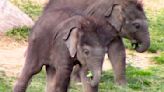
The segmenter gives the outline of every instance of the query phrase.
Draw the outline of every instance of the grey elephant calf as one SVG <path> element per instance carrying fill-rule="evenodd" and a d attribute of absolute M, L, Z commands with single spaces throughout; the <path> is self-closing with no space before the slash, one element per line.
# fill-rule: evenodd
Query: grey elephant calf
<path fill-rule="evenodd" d="M 86 15 L 90 15 L 96 17 L 98 16 L 98 18 L 101 17 L 105 19 L 109 24 L 109 25 L 114 27 L 119 35 L 120 36 L 111 41 L 108 48 L 108 56 L 111 62 L 114 73 L 115 82 L 119 85 L 125 85 L 126 83 L 126 76 L 125 72 L 126 68 L 125 69 L 126 64 L 126 60 L 125 48 L 123 43 L 122 38 L 126 38 L 130 40 L 135 50 L 140 53 L 144 52 L 149 48 L 150 44 L 150 38 L 149 33 L 147 19 L 144 10 L 142 2 L 141 1 L 143 0 L 79 0 L 57 0 L 53 3 L 50 4 L 53 5 L 54 3 L 54 8 L 58 3 L 62 3 L 70 5 L 70 3 L 74 3 L 72 7 L 77 7 L 77 8 L 82 10 Z M 64 2 L 58 2 L 60 1 L 66 1 Z M 72 74 L 77 74 L 76 72 Z"/>
<path fill-rule="evenodd" d="M 98 92 L 98 84 L 100 80 L 102 68 L 103 59 L 106 52 L 107 48 L 111 41 L 118 37 L 117 33 L 113 27 L 107 24 L 107 22 L 100 18 L 95 18 L 91 16 L 88 17 L 72 11 L 73 10 L 67 7 L 60 9 L 55 9 L 52 11 L 45 11 L 33 27 L 30 34 L 29 39 L 26 60 L 22 71 L 14 87 L 13 92 L 25 92 L 28 85 L 29 80 L 31 79 L 33 75 L 39 73 L 44 65 L 46 66 L 47 78 L 47 87 L 46 92 L 67 92 L 70 79 L 70 75 L 72 71 L 75 62 L 81 63 L 81 69 L 83 70 L 81 74 L 84 84 L 89 85 L 86 89 L 87 92 Z M 93 79 L 88 79 L 84 71 L 87 71 L 84 69 L 89 69 L 93 74 Z"/>

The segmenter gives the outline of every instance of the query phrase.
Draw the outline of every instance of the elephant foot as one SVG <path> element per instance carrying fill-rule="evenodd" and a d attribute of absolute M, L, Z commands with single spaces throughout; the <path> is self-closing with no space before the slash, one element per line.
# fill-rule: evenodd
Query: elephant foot
<path fill-rule="evenodd" d="M 123 86 L 125 86 L 127 83 L 126 79 L 121 79 L 123 80 L 116 80 L 116 85 Z"/>
<path fill-rule="evenodd" d="M 26 87 L 24 86 L 22 85 L 24 84 L 18 83 L 16 84 L 15 85 L 13 89 L 13 92 L 25 92 Z"/>

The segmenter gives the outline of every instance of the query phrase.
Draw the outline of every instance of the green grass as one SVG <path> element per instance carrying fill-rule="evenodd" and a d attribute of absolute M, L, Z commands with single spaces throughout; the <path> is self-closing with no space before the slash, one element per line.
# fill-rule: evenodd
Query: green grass
<path fill-rule="evenodd" d="M 161 9 L 155 12 L 157 13 L 155 14 L 154 15 L 152 10 L 147 10 L 147 14 L 149 22 L 149 28 L 151 40 L 151 45 L 149 49 L 150 52 L 157 52 L 158 50 L 160 51 L 164 51 L 164 15 L 163 17 L 164 13 L 164 9 Z"/>
<path fill-rule="evenodd" d="M 46 77 L 45 79 L 46 75 L 45 70 L 44 68 L 40 73 L 33 77 L 32 81 L 31 82 L 29 87 L 28 88 L 27 92 L 45 92 L 46 80 L 45 82 Z"/>
<path fill-rule="evenodd" d="M 158 64 L 164 64 L 164 53 L 160 53 L 162 54 L 159 56 L 154 57 L 153 60 L 154 61 Z"/>
<path fill-rule="evenodd" d="M 114 83 L 114 79 L 112 70 L 104 72 L 103 71 L 102 77 L 99 88 L 99 92 L 164 92 L 164 69 L 163 65 L 159 65 L 155 67 L 152 67 L 148 69 L 142 69 L 138 68 L 128 65 L 127 68 L 127 73 L 126 71 L 127 78 L 127 82 L 128 80 L 127 86 L 123 86 L 123 87 L 115 85 Z M 45 90 L 45 84 L 46 86 L 45 77 L 45 69 L 43 69 L 42 72 L 33 77 L 33 78 L 28 88 L 27 92 L 44 92 Z M 13 80 L 15 80 L 15 78 L 10 78 L 6 77 L 4 73 L 0 72 L 0 92 L 11 92 L 12 87 L 13 83 Z M 75 83 L 71 83 L 70 87 L 69 88 L 69 92 L 80 92 L 82 91 L 82 87 L 78 85 L 78 87 Z"/>
<path fill-rule="evenodd" d="M 17 6 L 23 11 L 30 16 L 33 20 L 37 20 L 37 19 L 41 13 L 41 12 L 43 8 L 41 5 L 34 3 L 33 3 L 29 0 L 22 0 L 24 1 L 20 0 L 11 0 L 11 2 Z M 10 37 L 15 39 L 17 41 L 24 41 L 22 40 L 27 41 L 28 36 L 30 28 L 24 27 L 20 27 L 22 28 L 15 28 L 7 32 L 6 35 Z"/>
<path fill-rule="evenodd" d="M 11 0 L 11 2 L 15 4 L 17 6 L 23 11 L 27 14 L 34 20 L 36 20 L 41 13 L 41 12 L 43 9 L 44 8 L 40 5 L 35 3 L 33 3 L 29 0 Z"/>
<path fill-rule="evenodd" d="M 11 77 L 7 77 L 3 71 L 0 71 L 0 92 L 11 92 L 12 88 L 13 82 L 15 79 Z"/>
<path fill-rule="evenodd" d="M 30 28 L 26 27 L 22 27 L 20 28 L 16 28 L 11 30 L 7 32 L 6 31 L 6 35 L 10 37 L 16 39 L 14 40 L 20 41 L 24 40 L 27 41 L 28 36 Z"/>
<path fill-rule="evenodd" d="M 159 66 L 144 70 L 134 67 L 130 66 L 129 66 L 127 68 L 127 73 L 126 71 L 128 83 L 127 86 L 122 87 L 120 86 L 115 85 L 114 82 L 113 72 L 111 71 L 104 72 L 102 75 L 102 77 L 99 89 L 100 92 L 163 92 L 164 90 L 164 84 L 163 80 L 164 81 L 163 77 L 164 75 L 163 71 L 164 67 L 163 66 Z M 78 91 L 73 91 L 76 92 L 80 92 Z"/>
<path fill-rule="evenodd" d="M 46 75 L 44 70 L 43 69 L 40 73 L 33 77 L 33 78 L 28 88 L 27 92 L 46 92 L 44 91 L 46 82 L 45 80 L 45 77 Z M 3 71 L 0 71 L 0 92 L 12 92 L 12 90 L 14 83 L 16 79 L 17 78 L 11 77 L 7 77 Z"/>
<path fill-rule="evenodd" d="M 126 71 L 128 83 L 127 86 L 123 86 L 123 87 L 115 85 L 114 82 L 113 72 L 111 71 L 103 72 L 101 82 L 99 88 L 99 92 L 163 92 L 164 90 L 164 74 L 163 70 L 164 68 L 163 66 L 159 66 L 148 69 L 143 70 L 135 67 L 129 66 L 127 66 L 127 73 Z M 71 89 L 70 88 L 70 92 L 81 92 L 78 90 L 82 90 L 80 88 L 75 86 Z M 75 90 L 72 91 L 72 89 L 73 89 Z"/>

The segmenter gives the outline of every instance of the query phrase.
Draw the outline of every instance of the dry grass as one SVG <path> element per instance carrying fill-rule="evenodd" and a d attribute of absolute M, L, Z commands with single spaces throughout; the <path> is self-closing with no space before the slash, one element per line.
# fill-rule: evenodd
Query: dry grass
<path fill-rule="evenodd" d="M 26 2 L 33 2 L 35 4 L 44 5 L 50 0 L 11 0 L 11 2 L 15 2 L 19 3 Z"/>
<path fill-rule="evenodd" d="M 164 8 L 164 1 L 162 0 L 142 0 L 144 1 L 144 5 L 146 9 L 150 9 L 158 11 L 159 9 Z"/>

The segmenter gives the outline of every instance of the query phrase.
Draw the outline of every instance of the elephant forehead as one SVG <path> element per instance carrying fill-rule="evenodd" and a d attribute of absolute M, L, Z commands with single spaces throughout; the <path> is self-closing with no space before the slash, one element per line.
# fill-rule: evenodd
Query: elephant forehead
<path fill-rule="evenodd" d="M 106 49 L 104 49 L 106 48 L 99 45 L 98 47 L 98 45 L 96 46 L 84 45 L 83 47 L 84 49 L 88 49 L 90 52 L 96 56 L 104 55 Z"/>
<path fill-rule="evenodd" d="M 82 35 L 80 42 L 82 43 L 80 44 L 84 46 L 85 45 L 86 45 L 94 47 L 96 46 L 100 46 L 101 44 L 100 40 L 97 35 L 92 34 L 88 34 L 83 36 Z"/>

